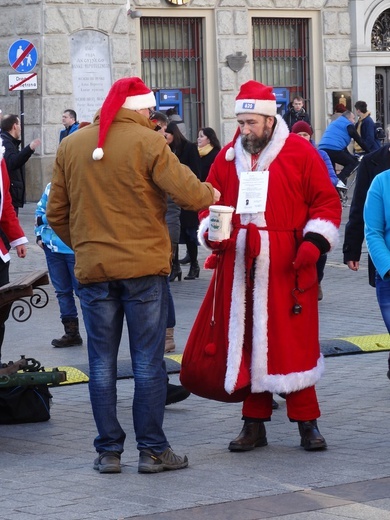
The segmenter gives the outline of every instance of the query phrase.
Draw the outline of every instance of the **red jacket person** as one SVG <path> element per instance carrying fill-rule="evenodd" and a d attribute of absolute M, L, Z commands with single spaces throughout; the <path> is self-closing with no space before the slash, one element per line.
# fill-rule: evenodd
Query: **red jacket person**
<path fill-rule="evenodd" d="M 243 401 L 244 426 L 240 434 L 229 446 L 230 451 L 247 451 L 267 444 L 264 422 L 269 421 L 272 413 L 272 393 L 285 393 L 289 420 L 298 422 L 302 446 L 307 450 L 326 448 L 326 443 L 317 426 L 316 419 L 321 415 L 314 386 L 324 371 L 324 361 L 319 348 L 316 263 L 320 255 L 328 252 L 337 242 L 342 208 L 337 193 L 329 180 L 325 166 L 316 150 L 308 143 L 299 141 L 299 136 L 290 134 L 286 124 L 277 114 L 275 97 L 271 88 L 254 81 L 243 84 L 236 99 L 235 110 L 239 126 L 232 142 L 221 151 L 211 168 L 207 181 L 221 192 L 220 204 L 235 207 L 230 238 L 218 243 L 208 241 L 209 218 L 207 210 L 200 213 L 199 239 L 214 252 L 207 263 L 216 269 L 187 343 L 183 358 L 181 380 L 184 386 L 198 395 L 224 401 Z M 206 367 L 212 367 L 210 377 Z"/>

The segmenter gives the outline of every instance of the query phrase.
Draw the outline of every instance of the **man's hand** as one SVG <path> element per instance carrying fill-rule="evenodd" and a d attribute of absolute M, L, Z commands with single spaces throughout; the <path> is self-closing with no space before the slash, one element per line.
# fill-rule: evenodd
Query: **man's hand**
<path fill-rule="evenodd" d="M 218 202 L 220 200 L 221 194 L 216 188 L 213 188 L 214 192 L 214 203 Z"/>
<path fill-rule="evenodd" d="M 40 139 L 36 139 L 32 141 L 29 145 L 32 150 L 35 151 L 36 149 L 41 143 Z"/>
<path fill-rule="evenodd" d="M 348 268 L 354 271 L 358 271 L 359 267 L 359 261 L 348 261 L 347 264 Z"/>
<path fill-rule="evenodd" d="M 23 245 L 19 245 L 15 247 L 17 254 L 17 256 L 20 258 L 25 258 L 27 253 L 27 248 L 25 244 L 21 244 Z"/>

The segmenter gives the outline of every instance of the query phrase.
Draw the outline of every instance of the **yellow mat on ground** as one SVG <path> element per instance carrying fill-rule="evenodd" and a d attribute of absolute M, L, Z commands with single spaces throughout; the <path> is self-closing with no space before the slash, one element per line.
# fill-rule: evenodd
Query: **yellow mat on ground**
<path fill-rule="evenodd" d="M 362 350 L 366 352 L 372 352 L 384 350 L 390 350 L 390 334 L 380 334 L 378 335 L 359 336 L 351 337 L 338 338 L 354 344 Z"/>

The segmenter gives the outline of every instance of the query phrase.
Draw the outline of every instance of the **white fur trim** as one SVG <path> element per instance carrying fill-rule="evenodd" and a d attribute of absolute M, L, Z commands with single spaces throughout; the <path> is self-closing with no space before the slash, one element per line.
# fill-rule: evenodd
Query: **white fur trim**
<path fill-rule="evenodd" d="M 235 114 L 250 113 L 263 115 L 270 116 L 276 116 L 277 110 L 276 100 L 270 100 L 248 99 L 237 99 L 235 102 Z"/>
<path fill-rule="evenodd" d="M 274 132 L 270 141 L 261 153 L 256 170 L 258 171 L 267 170 L 272 162 L 280 152 L 284 145 L 286 140 L 289 135 L 289 130 L 287 125 L 279 114 L 276 117 L 277 123 Z M 246 153 L 242 146 L 241 138 L 238 138 L 234 145 L 236 160 L 236 171 L 239 178 L 242 171 L 248 171 L 250 168 L 250 154 Z"/>
<path fill-rule="evenodd" d="M 234 272 L 231 303 L 228 334 L 228 346 L 227 369 L 225 377 L 225 389 L 228 394 L 233 393 L 237 380 L 241 362 L 245 328 L 245 293 L 246 289 L 245 272 L 245 257 L 246 235 L 246 229 L 240 229 L 237 237 L 236 248 L 236 255 L 234 267 Z"/>
<path fill-rule="evenodd" d="M 212 250 L 207 243 L 204 237 L 204 233 L 209 230 L 209 216 L 207 216 L 200 222 L 197 235 L 199 243 L 204 247 L 209 250 Z"/>
<path fill-rule="evenodd" d="M 319 380 L 324 372 L 325 368 L 323 355 L 321 354 L 315 367 L 307 371 L 291 373 L 285 375 L 279 374 L 272 375 L 268 374 L 263 377 L 261 384 L 255 386 L 252 380 L 252 392 L 256 393 L 266 391 L 274 393 L 289 393 L 298 391 L 315 385 Z"/>
<path fill-rule="evenodd" d="M 230 147 L 226 152 L 225 157 L 226 161 L 233 161 L 235 157 L 235 152 L 233 147 Z"/>
<path fill-rule="evenodd" d="M 101 148 L 97 148 L 93 151 L 92 158 L 95 160 L 101 160 L 103 158 L 104 154 L 103 149 Z"/>
<path fill-rule="evenodd" d="M 339 230 L 332 222 L 318 218 L 308 221 L 303 231 L 304 235 L 309 232 L 317 233 L 323 236 L 329 243 L 331 247 L 331 251 L 338 244 L 339 238 Z"/>
<path fill-rule="evenodd" d="M 156 106 L 156 100 L 153 92 L 148 92 L 150 93 L 140 95 L 132 96 L 127 97 L 122 107 L 133 110 L 140 110 L 148 108 L 152 108 Z"/>

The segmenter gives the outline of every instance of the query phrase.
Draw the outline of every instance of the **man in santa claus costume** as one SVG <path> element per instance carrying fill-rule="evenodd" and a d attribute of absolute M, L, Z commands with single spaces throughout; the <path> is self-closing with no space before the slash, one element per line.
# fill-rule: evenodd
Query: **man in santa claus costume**
<path fill-rule="evenodd" d="M 207 181 L 222 193 L 218 204 L 234 207 L 230 238 L 221 242 L 211 242 L 208 236 L 210 220 L 208 211 L 200 212 L 199 238 L 213 253 L 205 263 L 216 270 L 187 344 L 182 363 L 181 382 L 189 390 L 201 396 L 224 401 L 243 401 L 242 417 L 244 424 L 241 433 L 229 445 L 230 451 L 246 451 L 267 445 L 265 424 L 272 416 L 272 393 L 285 393 L 288 418 L 298 424 L 302 447 L 306 450 L 324 449 L 328 445 L 316 426 L 320 411 L 314 386 L 324 371 L 324 360 L 320 351 L 318 333 L 318 287 L 316 263 L 320 256 L 331 250 L 337 242 L 341 215 L 341 204 L 322 160 L 311 144 L 290 133 L 286 124 L 278 114 L 273 89 L 254 80 L 242 85 L 235 102 L 235 112 L 239 126 L 233 140 L 220 152 L 212 166 Z M 203 363 L 189 362 L 190 352 L 201 349 L 203 344 Z M 219 389 L 217 380 L 219 371 L 223 374 Z M 210 377 L 207 369 L 213 367 Z"/>
<path fill-rule="evenodd" d="M 13 206 L 9 189 L 10 187 L 10 181 L 5 161 L 3 157 L 4 153 L 4 148 L 0 137 L 0 287 L 9 283 L 9 268 L 10 258 L 9 249 L 14 248 L 19 258 L 25 258 L 27 251 L 26 245 L 28 241 L 24 234 Z M 1 348 L 3 343 L 5 331 L 5 323 L 8 317 L 13 303 L 0 307 L 0 363 L 1 361 Z"/>

